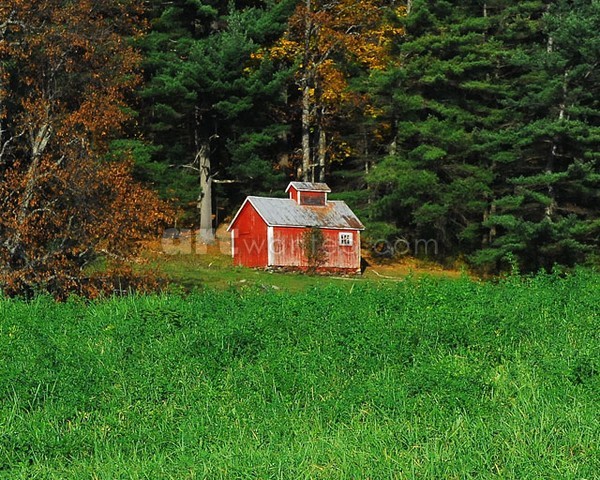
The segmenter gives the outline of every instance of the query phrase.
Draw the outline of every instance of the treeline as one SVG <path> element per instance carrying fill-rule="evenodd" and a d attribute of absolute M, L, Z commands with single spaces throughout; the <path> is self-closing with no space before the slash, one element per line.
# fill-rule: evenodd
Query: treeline
<path fill-rule="evenodd" d="M 435 240 L 442 256 L 449 259 L 463 258 L 475 266 L 495 271 L 504 267 L 511 254 L 527 270 L 595 260 L 600 236 L 599 190 L 600 4 L 595 1 L 420 1 L 396 2 L 371 0 L 234 2 L 148 1 L 149 33 L 136 44 L 142 53 L 145 82 L 139 90 L 139 140 L 116 144 L 120 148 L 136 148 L 138 175 L 157 186 L 163 195 L 179 204 L 182 220 L 209 229 L 233 211 L 246 193 L 280 194 L 289 179 L 326 181 L 354 207 L 368 225 L 367 239 Z"/>
<path fill-rule="evenodd" d="M 248 193 L 280 195 L 290 179 L 328 181 L 339 198 L 347 200 L 368 226 L 366 240 L 435 240 L 441 259 L 462 259 L 479 268 L 497 271 L 516 259 L 525 270 L 597 261 L 600 231 L 599 200 L 600 3 L 596 1 L 471 1 L 289 0 L 246 1 L 150 0 L 142 3 L 129 0 L 4 0 L 0 5 L 0 287 L 6 293 L 49 291 L 62 295 L 71 290 L 91 294 L 115 288 L 115 278 L 102 262 L 99 277 L 86 273 L 101 260 L 119 266 L 137 253 L 137 240 L 166 222 L 199 227 L 207 238 Z M 174 214 L 160 197 L 175 208 Z"/>

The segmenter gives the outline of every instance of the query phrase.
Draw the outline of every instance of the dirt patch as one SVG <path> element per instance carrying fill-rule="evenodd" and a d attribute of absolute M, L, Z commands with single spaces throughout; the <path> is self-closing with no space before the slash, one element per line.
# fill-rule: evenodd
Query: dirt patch
<path fill-rule="evenodd" d="M 363 274 L 366 277 L 376 277 L 392 279 L 402 279 L 410 275 L 423 276 L 421 275 L 440 276 L 457 278 L 463 275 L 463 271 L 455 268 L 447 268 L 434 262 L 421 260 L 410 256 L 405 256 L 398 259 L 387 259 L 383 260 L 374 256 L 368 251 L 363 251 L 362 256 L 363 260 L 366 264 Z"/>

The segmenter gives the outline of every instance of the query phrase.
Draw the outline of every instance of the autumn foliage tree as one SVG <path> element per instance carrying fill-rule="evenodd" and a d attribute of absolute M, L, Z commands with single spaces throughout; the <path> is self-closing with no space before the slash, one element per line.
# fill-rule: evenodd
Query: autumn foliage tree
<path fill-rule="evenodd" d="M 395 38 L 403 32 L 395 20 L 404 14 L 404 7 L 395 7 L 393 2 L 377 0 L 338 0 L 334 1 L 306 0 L 299 3 L 289 22 L 287 32 L 269 51 L 270 57 L 296 63 L 295 79 L 300 95 L 301 143 L 302 159 L 298 176 L 305 180 L 324 180 L 329 159 L 336 156 L 335 151 L 344 156 L 344 148 L 337 141 L 337 149 L 327 136 L 333 134 L 335 118 L 341 118 L 344 105 L 363 110 L 367 107 L 366 98 L 348 88 L 352 70 L 360 69 L 383 69 L 391 60 L 390 51 Z"/>
<path fill-rule="evenodd" d="M 31 295 L 37 292 L 48 292 L 61 298 L 71 292 L 92 296 L 114 288 L 118 282 L 123 286 L 140 286 L 143 282 L 134 279 L 130 271 L 125 272 L 122 262 L 136 253 L 137 241 L 164 219 L 163 207 L 154 195 L 132 180 L 127 159 L 104 161 L 108 141 L 118 135 L 130 114 L 126 101 L 127 95 L 138 84 L 137 68 L 141 58 L 126 39 L 139 35 L 139 2 L 106 0 L 79 0 L 67 2 L 59 0 L 4 0 L 0 5 L 0 286 L 5 294 Z M 95 275 L 88 274 L 86 268 L 101 256 L 110 264 L 119 266 Z"/>

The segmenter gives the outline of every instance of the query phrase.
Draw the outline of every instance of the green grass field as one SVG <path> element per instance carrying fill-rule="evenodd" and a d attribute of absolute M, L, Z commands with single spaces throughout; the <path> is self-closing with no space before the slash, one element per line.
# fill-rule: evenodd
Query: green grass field
<path fill-rule="evenodd" d="M 582 269 L 569 276 L 549 275 L 482 283 L 467 279 L 421 278 L 399 283 L 333 282 L 294 291 L 245 286 L 205 290 L 194 294 L 131 297 L 91 302 L 75 299 L 61 305 L 42 297 L 28 303 L 15 300 L 0 300 L 0 479 L 271 479 L 357 479 L 420 478 L 595 479 L 600 471 L 600 275 Z"/>

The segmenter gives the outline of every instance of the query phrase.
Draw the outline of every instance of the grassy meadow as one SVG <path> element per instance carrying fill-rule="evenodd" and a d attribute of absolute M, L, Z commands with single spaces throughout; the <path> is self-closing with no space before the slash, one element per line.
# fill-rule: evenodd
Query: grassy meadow
<path fill-rule="evenodd" d="M 496 282 L 427 277 L 398 282 L 331 282 L 293 291 L 244 285 L 193 293 L 118 298 L 94 302 L 73 299 L 61 305 L 43 297 L 27 302 L 0 299 L 0 479 L 352 479 L 425 478 L 594 479 L 600 470 L 600 274 L 581 269 L 572 274 L 512 277 Z"/>
<path fill-rule="evenodd" d="M 200 289 L 222 289 L 253 286 L 265 289 L 273 288 L 296 292 L 331 285 L 339 286 L 344 283 L 361 285 L 362 284 L 385 283 L 405 280 L 407 276 L 414 278 L 426 276 L 432 277 L 458 278 L 464 273 L 456 269 L 445 269 L 433 262 L 409 257 L 395 258 L 391 261 L 386 262 L 382 259 L 372 258 L 368 251 L 363 251 L 363 257 L 369 264 L 362 275 L 349 277 L 312 275 L 290 272 L 279 274 L 264 270 L 233 266 L 231 256 L 227 253 L 231 247 L 219 232 L 219 247 L 210 246 L 200 253 L 190 254 L 165 254 L 158 242 L 152 242 L 147 244 L 139 266 L 140 270 L 154 271 L 167 278 L 175 288 L 183 292 L 188 292 Z"/>

